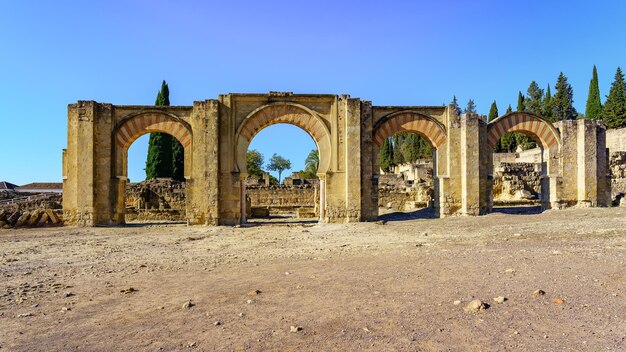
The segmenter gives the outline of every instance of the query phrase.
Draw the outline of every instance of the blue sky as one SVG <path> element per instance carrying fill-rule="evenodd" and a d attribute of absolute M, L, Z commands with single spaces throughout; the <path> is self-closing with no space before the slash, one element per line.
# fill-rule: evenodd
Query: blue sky
<path fill-rule="evenodd" d="M 626 66 L 625 1 L 516 1 L 267 1 L 251 2 L 229 1 L 90 1 L 1 1 L 0 7 L 0 148 L 4 157 L 0 167 L 0 179 L 20 184 L 37 181 L 61 181 L 61 150 L 66 146 L 67 105 L 81 99 L 120 104 L 153 104 L 162 79 L 169 81 L 171 105 L 187 105 L 228 92 L 292 91 L 296 93 L 343 93 L 373 101 L 374 105 L 437 105 L 449 102 L 455 94 L 463 106 L 472 97 L 476 102 L 480 113 L 486 114 L 494 98 L 502 113 L 510 103 L 515 107 L 518 89 L 524 91 L 534 79 L 544 88 L 563 71 L 574 88 L 576 109 L 584 111 L 592 65 L 598 65 L 601 95 L 605 98 L 617 66 Z M 283 142 L 285 132 L 279 127 L 262 131 L 263 141 L 252 141 L 268 158 L 275 152 L 291 157 L 295 170 L 300 168 L 313 143 L 303 131 L 297 140 L 309 140 L 295 155 Z M 143 177 L 146 137 L 131 147 L 129 177 L 134 180 Z"/>

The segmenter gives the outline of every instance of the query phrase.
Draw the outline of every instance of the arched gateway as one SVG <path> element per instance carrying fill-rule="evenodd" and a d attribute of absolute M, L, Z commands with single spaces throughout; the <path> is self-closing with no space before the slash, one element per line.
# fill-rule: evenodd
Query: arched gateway
<path fill-rule="evenodd" d="M 431 143 L 434 149 L 435 206 L 439 215 L 477 215 L 489 212 L 492 207 L 492 184 L 493 148 L 500 136 L 512 131 L 527 133 L 536 140 L 543 149 L 542 201 L 545 208 L 558 208 L 571 205 L 606 206 L 610 187 L 606 178 L 605 128 L 602 122 L 585 120 L 563 121 L 553 124 L 538 116 L 525 113 L 511 113 L 488 123 L 479 115 L 459 115 L 449 106 L 373 106 L 370 102 L 344 95 L 296 95 L 289 93 L 271 92 L 267 94 L 222 94 L 218 99 L 194 102 L 193 106 L 120 106 L 83 100 L 68 106 L 68 146 L 63 152 L 63 209 L 66 223 L 87 226 L 124 224 L 124 191 L 127 180 L 127 151 L 132 142 L 145 133 L 165 132 L 179 140 L 185 149 L 186 215 L 189 224 L 238 224 L 245 221 L 245 188 L 243 181 L 247 175 L 245 157 L 250 141 L 261 129 L 276 123 L 293 124 L 305 130 L 316 142 L 320 155 L 320 222 L 370 221 L 378 218 L 379 148 L 387 137 L 402 131 L 418 133 Z"/>

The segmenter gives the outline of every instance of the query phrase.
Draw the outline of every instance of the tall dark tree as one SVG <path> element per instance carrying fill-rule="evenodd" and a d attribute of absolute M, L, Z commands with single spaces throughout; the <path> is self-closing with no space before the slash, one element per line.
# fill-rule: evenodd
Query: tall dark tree
<path fill-rule="evenodd" d="M 596 66 L 594 64 L 592 74 L 592 78 L 589 85 L 589 90 L 585 113 L 586 118 L 591 119 L 602 119 L 602 107 L 600 95 L 598 78 Z"/>
<path fill-rule="evenodd" d="M 405 160 L 403 153 L 401 151 L 401 146 L 405 143 L 406 134 L 402 133 L 398 133 L 393 136 L 391 140 L 393 149 L 393 154 L 392 163 L 395 167 L 395 165 L 402 165 L 409 160 Z"/>
<path fill-rule="evenodd" d="M 488 116 L 487 122 L 490 122 L 496 119 L 499 115 L 497 105 L 495 99 L 491 105 Z"/>
<path fill-rule="evenodd" d="M 518 95 L 517 110 L 515 110 L 520 112 L 525 111 L 524 99 L 524 95 L 520 92 L 522 91 L 518 91 Z"/>
<path fill-rule="evenodd" d="M 543 100 L 542 102 L 544 92 L 535 81 L 532 81 L 529 86 L 527 90 L 527 94 L 524 100 L 524 110 L 538 115 L 542 115 L 543 109 Z"/>
<path fill-rule="evenodd" d="M 618 67 L 608 95 L 604 105 L 603 116 L 608 128 L 615 128 L 626 127 L 626 84 L 624 79 L 624 75 L 620 67 Z"/>
<path fill-rule="evenodd" d="M 550 121 L 551 121 L 553 114 L 553 102 L 551 92 L 550 85 L 548 84 L 545 95 L 543 101 L 543 107 L 542 116 Z"/>
<path fill-rule="evenodd" d="M 179 181 L 185 181 L 184 174 L 184 149 L 182 145 L 176 138 L 172 137 L 172 178 Z"/>
<path fill-rule="evenodd" d="M 509 104 L 505 113 L 506 114 L 508 114 L 514 111 L 512 109 L 512 106 Z"/>
<path fill-rule="evenodd" d="M 392 168 L 393 160 L 393 153 L 392 144 L 388 137 L 386 138 L 383 143 L 380 150 L 379 156 L 379 160 L 380 168 L 385 172 L 390 172 Z"/>
<path fill-rule="evenodd" d="M 573 106 L 573 90 L 571 86 L 568 82 L 566 76 L 561 72 L 558 77 L 557 82 L 555 86 L 556 92 L 553 98 L 553 114 L 552 121 L 569 120 L 577 119 L 578 114 L 576 110 Z"/>
<path fill-rule="evenodd" d="M 145 169 L 146 173 L 146 179 L 151 179 L 159 177 L 172 177 L 172 141 L 174 138 L 168 134 L 164 133 L 151 133 L 150 135 L 147 160 Z M 155 103 L 156 106 L 167 106 L 170 104 L 169 99 L 169 90 L 166 82 L 163 80 L 161 88 L 157 95 Z"/>

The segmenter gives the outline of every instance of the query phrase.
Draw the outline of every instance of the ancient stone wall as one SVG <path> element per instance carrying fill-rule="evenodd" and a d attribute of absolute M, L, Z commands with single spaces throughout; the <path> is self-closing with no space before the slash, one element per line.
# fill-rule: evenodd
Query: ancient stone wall
<path fill-rule="evenodd" d="M 287 211 L 294 211 L 298 208 L 307 207 L 316 207 L 319 203 L 318 186 L 317 182 L 307 184 L 294 186 L 280 185 L 267 185 L 248 186 L 245 193 L 250 200 L 251 207 L 265 207 L 270 208 L 270 213 L 277 213 Z"/>
<path fill-rule="evenodd" d="M 125 194 L 126 216 L 126 221 L 181 221 L 185 220 L 186 210 L 186 183 L 170 179 L 156 179 L 135 183 L 127 184 Z"/>
<path fill-rule="evenodd" d="M 611 174 L 611 198 L 615 206 L 618 200 L 626 195 L 626 151 L 617 151 L 611 153 L 609 161 L 609 167 Z"/>
<path fill-rule="evenodd" d="M 500 163 L 494 168 L 493 189 L 494 204 L 515 204 L 538 203 L 541 198 L 541 165 L 533 163 Z"/>
<path fill-rule="evenodd" d="M 626 151 L 626 128 L 621 128 L 619 129 L 610 129 L 606 130 L 606 148 L 608 148 L 610 152 L 621 151 Z"/>

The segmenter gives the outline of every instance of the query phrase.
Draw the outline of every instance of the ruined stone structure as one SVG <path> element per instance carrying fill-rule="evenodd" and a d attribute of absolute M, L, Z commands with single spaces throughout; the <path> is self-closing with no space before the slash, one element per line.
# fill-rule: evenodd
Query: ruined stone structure
<path fill-rule="evenodd" d="M 186 217 L 189 224 L 238 224 L 246 221 L 245 208 L 246 151 L 251 140 L 262 129 L 272 124 L 285 123 L 296 125 L 306 131 L 316 143 L 319 151 L 319 215 L 322 222 L 349 222 L 375 220 L 378 216 L 379 149 L 384 139 L 402 131 L 415 132 L 426 138 L 436 149 L 433 167 L 435 210 L 439 216 L 484 214 L 492 209 L 492 156 L 494 142 L 507 131 L 520 131 L 531 135 L 543 148 L 542 175 L 542 205 L 546 208 L 559 208 L 570 205 L 601 206 L 607 204 L 610 184 L 607 178 L 607 160 L 605 146 L 605 129 L 602 122 L 582 120 L 560 122 L 554 125 L 537 116 L 525 113 L 513 113 L 503 116 L 488 124 L 478 115 L 459 115 L 449 106 L 373 106 L 371 102 L 344 95 L 311 95 L 271 92 L 267 94 L 221 94 L 217 100 L 196 101 L 192 106 L 119 106 L 82 100 L 68 106 L 68 146 L 63 152 L 63 207 L 65 223 L 83 226 L 123 224 L 125 208 L 124 191 L 127 181 L 127 150 L 140 135 L 152 132 L 167 132 L 179 140 L 185 148 Z"/>

